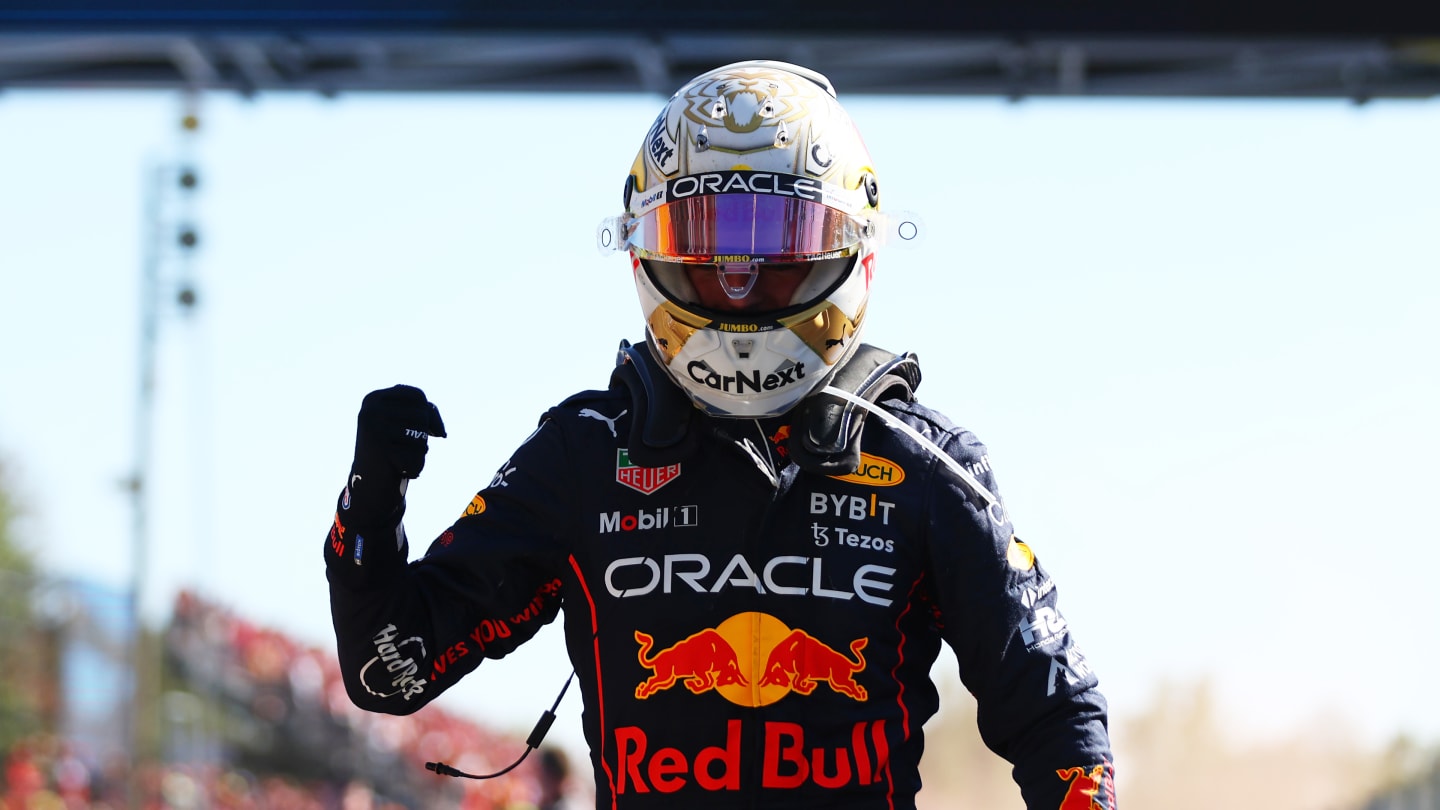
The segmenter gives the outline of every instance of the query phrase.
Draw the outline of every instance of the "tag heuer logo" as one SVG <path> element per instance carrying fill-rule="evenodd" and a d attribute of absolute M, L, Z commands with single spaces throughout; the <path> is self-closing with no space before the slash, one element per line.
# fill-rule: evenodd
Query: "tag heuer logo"
<path fill-rule="evenodd" d="M 630 461 L 627 448 L 619 448 L 617 454 L 616 482 L 645 494 L 651 494 L 666 484 L 679 477 L 681 468 L 679 463 L 661 467 L 643 467 L 635 465 Z"/>

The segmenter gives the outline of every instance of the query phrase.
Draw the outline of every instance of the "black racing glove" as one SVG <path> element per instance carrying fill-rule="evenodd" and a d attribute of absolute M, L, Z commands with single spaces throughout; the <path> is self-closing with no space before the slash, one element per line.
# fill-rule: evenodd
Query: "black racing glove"
<path fill-rule="evenodd" d="M 438 408 L 428 401 L 420 389 L 405 384 L 368 393 L 363 400 L 358 417 L 354 455 L 345 497 L 349 500 L 346 510 L 354 517 L 379 519 L 389 516 L 403 501 L 404 481 L 418 477 L 424 465 L 429 436 L 445 437 L 446 433 Z"/>

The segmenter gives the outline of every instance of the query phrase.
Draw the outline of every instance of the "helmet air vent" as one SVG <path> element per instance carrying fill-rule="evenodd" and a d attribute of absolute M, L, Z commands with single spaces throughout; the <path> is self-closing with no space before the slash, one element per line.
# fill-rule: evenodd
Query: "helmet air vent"
<path fill-rule="evenodd" d="M 778 89 L 778 85 L 771 83 L 769 86 L 769 93 L 761 105 L 758 111 L 759 117 L 766 119 L 773 118 L 776 114 L 776 107 L 774 95 Z"/>
<path fill-rule="evenodd" d="M 785 122 L 782 119 L 778 124 L 774 142 L 775 148 L 782 148 L 788 146 L 791 141 L 791 134 Z"/>

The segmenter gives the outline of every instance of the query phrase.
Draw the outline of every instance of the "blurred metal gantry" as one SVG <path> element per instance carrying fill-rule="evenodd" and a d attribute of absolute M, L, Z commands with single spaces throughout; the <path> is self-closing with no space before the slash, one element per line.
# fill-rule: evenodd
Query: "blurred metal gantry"
<path fill-rule="evenodd" d="M 733 32 L 630 35 L 614 31 L 556 33 L 533 30 L 314 30 L 284 33 L 217 25 L 191 31 L 136 28 L 83 30 L 78 26 L 19 31 L 0 24 L 0 89 L 171 89 L 234 92 L 245 96 L 278 91 L 297 91 L 331 96 L 352 92 L 634 92 L 667 95 L 691 76 L 728 62 L 761 57 L 801 63 L 826 73 L 844 94 L 983 96 L 1017 99 L 1040 96 L 1110 97 L 1333 98 L 1363 102 L 1376 98 L 1428 98 L 1440 92 L 1440 36 L 1322 35 L 1159 33 L 1008 35 L 969 32 L 789 33 L 753 36 Z"/>

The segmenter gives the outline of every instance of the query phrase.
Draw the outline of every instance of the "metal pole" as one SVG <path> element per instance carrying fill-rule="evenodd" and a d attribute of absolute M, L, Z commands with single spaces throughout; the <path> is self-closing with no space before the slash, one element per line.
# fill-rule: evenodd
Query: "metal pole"
<path fill-rule="evenodd" d="M 151 160 L 145 171 L 143 238 L 139 296 L 140 318 L 137 396 L 135 418 L 135 467 L 127 483 L 132 505 L 131 581 L 128 605 L 132 632 L 130 648 L 131 697 L 124 715 L 129 771 L 126 788 L 129 808 L 136 810 L 142 806 L 140 770 L 146 749 L 146 717 L 158 711 L 159 699 L 148 680 L 158 674 L 158 661 L 147 661 L 144 651 L 144 607 L 150 555 L 149 485 L 153 462 L 152 443 L 156 393 L 157 358 L 163 287 L 165 266 L 177 262 L 180 287 L 175 302 L 184 310 L 192 308 L 196 298 L 188 262 L 197 241 L 189 203 L 197 182 L 190 148 L 199 126 L 197 93 L 183 96 L 178 166 Z"/>
<path fill-rule="evenodd" d="M 126 709 L 127 760 L 129 768 L 127 783 L 128 806 L 133 809 L 141 806 L 139 769 L 144 738 L 142 715 L 147 705 L 143 643 L 143 601 L 149 561 L 149 527 L 148 486 L 151 471 L 158 329 L 158 301 L 163 223 L 161 200 L 164 177 L 164 167 L 153 163 L 146 170 L 144 213 L 145 236 L 143 240 L 139 296 L 140 322 L 137 395 L 135 417 L 135 464 L 129 483 L 132 511 L 131 578 L 129 598 L 131 699 Z"/>

